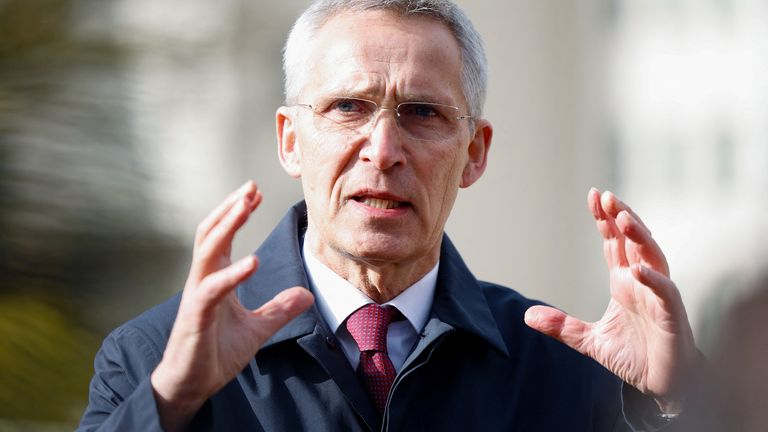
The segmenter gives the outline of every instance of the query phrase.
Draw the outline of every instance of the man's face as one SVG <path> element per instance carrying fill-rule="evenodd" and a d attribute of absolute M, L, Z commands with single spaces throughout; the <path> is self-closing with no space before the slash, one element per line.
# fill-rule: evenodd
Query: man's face
<path fill-rule="evenodd" d="M 318 115 L 302 107 L 283 107 L 277 114 L 281 161 L 289 174 L 301 178 L 308 209 L 310 247 L 319 258 L 329 264 L 341 259 L 351 259 L 374 265 L 421 262 L 433 266 L 438 256 L 442 233 L 459 188 L 471 185 L 483 172 L 491 136 L 490 124 L 482 120 L 477 124 L 477 133 L 472 134 L 470 119 L 456 120 L 455 132 L 445 138 L 426 141 L 413 139 L 400 130 L 393 110 L 383 110 L 368 135 L 328 131 L 318 127 Z M 436 20 L 420 17 L 401 18 L 383 10 L 354 14 L 342 14 L 333 18 L 322 27 L 307 50 L 310 77 L 297 102 L 316 105 L 333 97 L 344 96 L 374 101 L 381 107 L 392 108 L 403 102 L 434 102 L 459 107 L 457 115 L 469 114 L 461 85 L 461 55 L 459 47 L 449 30 Z"/>

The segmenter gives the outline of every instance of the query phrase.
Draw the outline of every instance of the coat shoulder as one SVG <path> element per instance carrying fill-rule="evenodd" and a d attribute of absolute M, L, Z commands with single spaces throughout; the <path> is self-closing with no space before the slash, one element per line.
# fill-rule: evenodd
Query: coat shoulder
<path fill-rule="evenodd" d="M 551 359 L 553 364 L 567 362 L 599 373 L 603 373 L 603 368 L 591 359 L 582 355 L 564 344 L 527 326 L 524 321 L 524 315 L 528 308 L 537 305 L 547 305 L 544 302 L 529 298 L 510 288 L 492 283 L 479 281 L 478 283 L 487 301 L 488 306 L 502 336 L 510 351 L 519 354 L 524 353 L 546 362 Z"/>
<path fill-rule="evenodd" d="M 128 369 L 134 369 L 137 379 L 151 372 L 160 360 L 168 340 L 177 313 L 181 295 L 178 293 L 165 301 L 153 307 L 116 328 L 105 338 L 99 354 Z"/>

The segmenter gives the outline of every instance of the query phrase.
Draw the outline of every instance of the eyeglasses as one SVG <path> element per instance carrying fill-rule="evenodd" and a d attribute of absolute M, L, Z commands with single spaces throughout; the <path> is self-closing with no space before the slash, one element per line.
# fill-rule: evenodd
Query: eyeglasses
<path fill-rule="evenodd" d="M 472 119 L 471 115 L 458 115 L 460 109 L 454 106 L 425 102 L 404 102 L 399 104 L 394 108 L 381 107 L 375 102 L 364 99 L 345 97 L 332 97 L 315 104 L 295 104 L 313 111 L 315 115 L 315 128 L 327 133 L 342 134 L 352 133 L 366 136 L 371 133 L 381 112 L 389 110 L 394 112 L 397 123 L 401 131 L 411 138 L 424 141 L 435 141 L 444 140 L 455 136 L 459 128 L 459 121 L 466 119 Z"/>

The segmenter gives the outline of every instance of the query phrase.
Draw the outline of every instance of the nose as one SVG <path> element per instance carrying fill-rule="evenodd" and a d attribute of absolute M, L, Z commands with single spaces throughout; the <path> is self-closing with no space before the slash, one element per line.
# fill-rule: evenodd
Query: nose
<path fill-rule="evenodd" d="M 386 170 L 393 167 L 404 165 L 406 161 L 402 138 L 397 121 L 397 114 L 394 109 L 388 108 L 381 108 L 372 121 L 371 128 L 366 141 L 360 151 L 359 156 L 362 161 L 372 163 L 378 170 Z M 392 115 L 386 115 L 385 111 L 391 112 Z"/>

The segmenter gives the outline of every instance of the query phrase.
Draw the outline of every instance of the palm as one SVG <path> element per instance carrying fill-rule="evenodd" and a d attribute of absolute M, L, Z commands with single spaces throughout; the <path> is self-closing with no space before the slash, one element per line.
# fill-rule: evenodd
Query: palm
<path fill-rule="evenodd" d="M 210 312 L 202 311 L 202 315 L 199 320 L 199 326 L 191 335 L 199 335 L 196 344 L 195 352 L 190 354 L 198 359 L 196 367 L 200 370 L 194 374 L 205 381 L 196 383 L 202 388 L 219 388 L 239 373 L 256 352 L 263 342 L 266 336 L 260 333 L 259 319 L 241 305 L 233 293 L 229 293 L 221 303 L 215 306 Z M 210 317 L 205 316 L 206 312 L 210 313 Z"/>
<path fill-rule="evenodd" d="M 182 405 L 183 414 L 187 416 L 240 372 L 268 338 L 312 303 L 312 295 L 305 289 L 297 287 L 284 291 L 255 311 L 244 308 L 233 291 L 236 286 L 257 270 L 256 256 L 248 256 L 232 264 L 230 257 L 233 236 L 259 204 L 261 196 L 250 182 L 231 195 L 198 226 L 192 264 L 174 325 L 162 360 L 152 375 L 152 385 L 159 397 L 161 411 L 167 406 L 172 413 L 174 405 Z M 165 423 L 173 428 L 182 424 L 183 416 L 169 416 Z"/>
<path fill-rule="evenodd" d="M 212 320 L 213 325 L 208 329 L 203 329 L 200 347 L 211 347 L 202 350 L 210 355 L 210 365 L 201 365 L 203 370 L 215 372 L 211 379 L 211 384 L 218 387 L 228 382 L 238 374 L 254 356 L 256 352 L 263 344 L 281 325 L 275 323 L 276 315 L 285 315 L 286 311 L 278 310 L 274 308 L 262 308 L 256 311 L 247 310 L 239 301 L 234 293 L 230 292 L 222 302 L 217 305 L 214 313 L 219 315 Z"/>
<path fill-rule="evenodd" d="M 526 314 L 526 321 L 533 327 L 562 341 L 582 353 L 593 358 L 622 379 L 645 393 L 661 399 L 673 398 L 680 385 L 681 370 L 685 369 L 695 354 L 693 339 L 679 293 L 670 279 L 666 259 L 648 230 L 631 210 L 608 192 L 601 197 L 599 191 L 591 190 L 589 197 L 589 205 L 604 243 L 604 257 L 609 270 L 611 298 L 603 317 L 596 323 L 586 323 L 552 308 L 536 306 Z"/>

